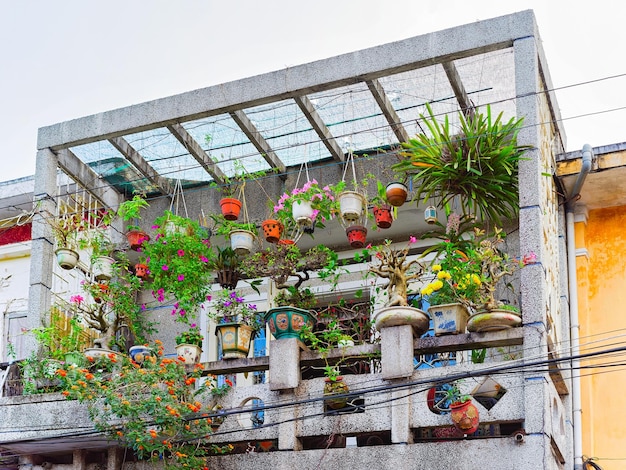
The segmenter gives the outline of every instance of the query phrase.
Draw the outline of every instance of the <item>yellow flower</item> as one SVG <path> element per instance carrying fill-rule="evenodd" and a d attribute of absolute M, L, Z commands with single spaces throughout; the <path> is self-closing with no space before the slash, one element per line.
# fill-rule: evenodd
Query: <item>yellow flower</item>
<path fill-rule="evenodd" d="M 451 276 L 449 272 L 445 271 L 441 271 L 437 273 L 437 278 L 443 280 L 447 280 L 451 279 Z"/>
<path fill-rule="evenodd" d="M 436 291 L 441 289 L 443 286 L 443 282 L 440 280 L 436 280 L 431 283 L 432 288 Z"/>
<path fill-rule="evenodd" d="M 435 272 L 441 271 L 442 268 L 441 265 L 433 265 L 432 267 L 432 271 Z"/>
<path fill-rule="evenodd" d="M 475 274 L 472 274 L 472 280 L 476 285 L 480 286 L 482 284 L 481 280 L 479 276 Z"/>

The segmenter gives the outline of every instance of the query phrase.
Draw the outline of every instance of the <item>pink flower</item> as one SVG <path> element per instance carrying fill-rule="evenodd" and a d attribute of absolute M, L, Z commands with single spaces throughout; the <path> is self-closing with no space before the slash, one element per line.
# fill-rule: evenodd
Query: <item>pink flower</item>
<path fill-rule="evenodd" d="M 161 269 L 164 271 L 168 271 L 169 270 L 169 266 L 167 265 L 162 265 Z"/>
<path fill-rule="evenodd" d="M 417 243 L 417 238 L 414 236 L 410 236 L 409 239 L 409 244 L 412 244 Z"/>
<path fill-rule="evenodd" d="M 211 301 L 212 297 L 211 295 L 207 295 L 206 298 L 207 301 Z"/>
<path fill-rule="evenodd" d="M 179 281 L 183 281 L 185 277 L 183 274 L 179 274 L 177 277 L 178 282 Z"/>
<path fill-rule="evenodd" d="M 183 249 L 179 249 L 177 252 L 177 253 L 179 257 L 183 257 L 185 255 L 185 251 Z"/>
<path fill-rule="evenodd" d="M 208 258 L 203 255 L 201 255 L 200 258 L 201 262 L 206 263 L 208 262 Z"/>
<path fill-rule="evenodd" d="M 74 295 L 70 297 L 70 302 L 80 305 L 81 302 L 85 300 L 84 299 L 81 295 Z"/>

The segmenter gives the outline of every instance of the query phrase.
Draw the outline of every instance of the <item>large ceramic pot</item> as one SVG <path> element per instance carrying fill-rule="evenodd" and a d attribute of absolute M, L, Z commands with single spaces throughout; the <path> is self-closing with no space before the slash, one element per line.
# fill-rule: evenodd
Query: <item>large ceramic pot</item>
<path fill-rule="evenodd" d="M 253 232 L 246 230 L 241 230 L 237 229 L 230 232 L 230 236 L 231 248 L 239 255 L 244 256 L 251 253 L 254 249 L 255 236 Z"/>
<path fill-rule="evenodd" d="M 284 225 L 280 221 L 273 219 L 267 219 L 262 222 L 262 228 L 265 240 L 269 243 L 277 243 L 280 238 L 282 234 L 284 229 Z"/>
<path fill-rule="evenodd" d="M 433 322 L 433 328 L 436 336 L 452 334 L 460 334 L 465 332 L 467 321 L 469 317 L 469 313 L 466 307 L 459 303 L 451 303 L 449 304 L 444 304 L 429 307 L 428 311 Z"/>
<path fill-rule="evenodd" d="M 308 310 L 298 308 L 289 306 L 283 306 L 270 309 L 266 313 L 264 318 L 272 334 L 276 339 L 293 338 L 299 338 L 302 329 L 306 323 L 311 327 L 315 325 L 316 318 L 314 314 Z"/>
<path fill-rule="evenodd" d="M 450 406 L 450 415 L 453 423 L 457 429 L 465 434 L 471 434 L 477 431 L 479 424 L 479 414 L 478 410 L 471 400 L 460 403 L 452 403 Z"/>
<path fill-rule="evenodd" d="M 349 390 L 348 385 L 343 381 L 343 377 L 339 376 L 333 380 L 329 378 L 325 378 L 324 391 L 324 395 L 327 396 L 348 394 Z M 340 397 L 336 398 L 329 398 L 324 400 L 325 407 L 335 410 L 345 408 L 348 402 L 348 397 Z"/>
<path fill-rule="evenodd" d="M 221 323 L 216 326 L 216 335 L 222 350 L 222 359 L 233 359 L 246 358 L 249 353 L 251 342 L 254 337 L 255 332 L 253 328 L 247 325 L 238 323 Z"/>
<path fill-rule="evenodd" d="M 202 353 L 202 350 L 199 346 L 191 344 L 184 343 L 176 345 L 176 352 L 178 357 L 182 359 L 185 364 L 195 364 L 199 363 L 200 357 Z"/>
<path fill-rule="evenodd" d="M 57 256 L 57 261 L 60 267 L 66 270 L 70 270 L 74 268 L 77 264 L 79 259 L 79 254 L 75 251 L 71 249 L 67 248 L 60 248 L 55 251 L 56 258 Z"/>
<path fill-rule="evenodd" d="M 521 314 L 510 310 L 502 309 L 495 309 L 488 311 L 481 311 L 470 316 L 467 323 L 467 330 L 471 332 L 483 332 L 503 330 L 521 326 L 522 322 Z"/>
<path fill-rule="evenodd" d="M 222 198 L 220 201 L 221 210 L 223 215 L 225 219 L 233 221 L 238 219 L 242 207 L 242 203 L 240 200 L 233 198 Z"/>
<path fill-rule="evenodd" d="M 421 310 L 410 306 L 391 306 L 380 309 L 375 313 L 373 318 L 375 326 L 377 330 L 388 327 L 406 325 L 412 326 L 414 335 L 418 337 L 427 331 L 429 327 L 429 316 Z"/>
<path fill-rule="evenodd" d="M 389 203 L 394 206 L 402 206 L 407 198 L 408 192 L 408 188 L 402 183 L 398 182 L 394 182 L 387 185 L 386 190 L 386 198 Z"/>

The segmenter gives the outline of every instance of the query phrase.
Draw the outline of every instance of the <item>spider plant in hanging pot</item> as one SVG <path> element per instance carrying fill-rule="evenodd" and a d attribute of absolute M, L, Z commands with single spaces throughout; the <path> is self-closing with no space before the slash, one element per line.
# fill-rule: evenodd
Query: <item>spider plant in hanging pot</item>
<path fill-rule="evenodd" d="M 420 116 L 427 126 L 430 134 L 420 134 L 403 144 L 402 160 L 391 167 L 402 177 L 412 178 L 416 188 L 414 200 L 427 202 L 431 197 L 438 197 L 441 207 L 452 206 L 456 201 L 462 209 L 463 214 L 469 215 L 501 225 L 503 220 L 516 217 L 519 210 L 518 181 L 518 165 L 524 154 L 530 147 L 517 144 L 517 136 L 524 120 L 513 118 L 504 123 L 502 112 L 494 120 L 488 105 L 485 113 L 475 112 L 469 116 L 458 113 L 460 131 L 453 134 L 447 116 L 441 124 L 427 103 L 428 116 Z"/>
<path fill-rule="evenodd" d="M 145 198 L 139 194 L 135 194 L 132 199 L 122 202 L 117 211 L 117 215 L 127 222 L 133 221 L 135 223 L 127 225 L 125 234 L 131 249 L 135 251 L 139 251 L 144 243 L 149 241 L 150 239 L 149 235 L 139 227 L 138 222 L 141 218 L 141 210 L 149 207 L 149 205 Z"/>

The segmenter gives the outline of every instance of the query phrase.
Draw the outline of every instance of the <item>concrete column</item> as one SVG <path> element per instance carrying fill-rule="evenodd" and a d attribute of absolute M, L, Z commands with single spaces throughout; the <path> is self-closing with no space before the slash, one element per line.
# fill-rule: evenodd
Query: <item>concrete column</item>
<path fill-rule="evenodd" d="M 381 359 L 382 375 L 383 379 L 392 379 L 409 377 L 414 373 L 413 354 L 413 333 L 411 325 L 396 326 L 381 328 Z"/>
<path fill-rule="evenodd" d="M 73 452 L 73 470 L 85 470 L 87 467 L 86 459 L 87 453 L 84 449 L 78 449 Z"/>
<path fill-rule="evenodd" d="M 288 338 L 284 339 L 270 341 L 269 350 L 269 376 L 270 390 L 275 391 L 293 390 L 299 385 L 301 376 L 300 373 L 300 341 L 296 338 Z"/>
<path fill-rule="evenodd" d="M 297 418 L 301 417 L 300 407 L 296 406 L 297 407 L 286 407 L 280 408 L 279 416 L 278 418 L 280 423 L 278 426 L 278 446 L 279 450 L 301 450 L 302 446 L 298 437 L 300 426 L 300 422 Z M 280 394 L 280 401 L 291 402 L 299 399 L 292 391 L 286 392 Z"/>
<path fill-rule="evenodd" d="M 390 406 L 391 412 L 391 442 L 395 444 L 406 444 L 413 443 L 412 435 L 410 431 L 411 402 L 407 396 L 408 391 L 405 389 L 391 391 L 391 397 L 392 401 Z"/>
<path fill-rule="evenodd" d="M 123 452 L 121 448 L 115 447 L 109 447 L 108 450 L 107 461 L 107 465 L 106 470 L 117 470 L 122 468 L 123 458 Z"/>

